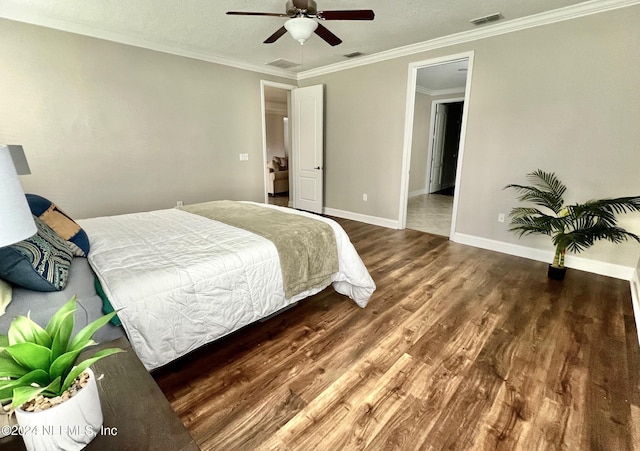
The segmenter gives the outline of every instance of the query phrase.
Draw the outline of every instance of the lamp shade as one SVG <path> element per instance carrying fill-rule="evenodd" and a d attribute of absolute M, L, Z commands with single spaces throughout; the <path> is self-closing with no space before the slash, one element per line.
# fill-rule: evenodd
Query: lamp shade
<path fill-rule="evenodd" d="M 14 164 L 14 166 L 18 175 L 26 175 L 31 174 L 30 170 L 24 151 L 23 146 L 19 145 L 7 145 Z"/>
<path fill-rule="evenodd" d="M 309 39 L 318 26 L 318 23 L 314 20 L 309 18 L 303 17 L 298 17 L 287 20 L 284 25 L 285 29 L 290 33 L 292 37 L 302 45 L 308 39 Z"/>
<path fill-rule="evenodd" d="M 13 163 L 8 147 L 4 145 L 0 145 L 0 247 L 7 246 L 23 240 L 35 234 L 37 229 Z"/>

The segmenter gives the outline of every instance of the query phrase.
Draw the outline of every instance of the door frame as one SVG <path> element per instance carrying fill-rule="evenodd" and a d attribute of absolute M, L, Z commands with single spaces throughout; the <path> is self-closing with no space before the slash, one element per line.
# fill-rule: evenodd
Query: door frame
<path fill-rule="evenodd" d="M 460 138 L 458 161 L 456 171 L 456 184 L 454 190 L 453 209 L 449 239 L 454 236 L 457 220 L 459 191 L 462 183 L 461 175 L 465 149 L 467 121 L 471 98 L 470 94 L 473 68 L 474 51 L 460 53 L 409 63 L 408 68 L 408 76 L 406 102 L 402 168 L 398 224 L 400 229 L 406 229 L 408 193 L 409 189 L 409 176 L 414 115 L 417 75 L 419 69 L 468 59 L 468 68 L 465 89 L 465 107 L 463 111 Z"/>
<path fill-rule="evenodd" d="M 263 183 L 264 197 L 264 203 L 269 204 L 268 189 L 268 172 L 267 168 L 268 158 L 267 142 L 266 123 L 266 110 L 265 87 L 273 87 L 289 91 L 287 97 L 287 117 L 291 120 L 292 111 L 291 104 L 291 91 L 298 88 L 298 86 L 264 80 L 260 80 L 261 104 L 262 132 L 263 160 L 263 175 L 264 179 Z M 289 198 L 291 199 L 293 188 L 290 176 L 289 185 Z M 291 171 L 288 172 L 291 176 Z"/>
<path fill-rule="evenodd" d="M 430 181 L 432 166 L 433 147 L 434 145 L 436 129 L 435 130 L 436 111 L 437 105 L 442 104 L 465 102 L 465 97 L 456 97 L 454 98 L 433 100 L 431 104 L 431 110 L 429 130 L 430 130 L 428 146 L 427 157 L 426 178 L 424 190 L 428 195 L 430 192 Z"/>

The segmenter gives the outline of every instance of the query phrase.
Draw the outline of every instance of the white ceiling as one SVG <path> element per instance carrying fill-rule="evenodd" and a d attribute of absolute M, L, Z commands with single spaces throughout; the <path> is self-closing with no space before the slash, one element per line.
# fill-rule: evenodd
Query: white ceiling
<path fill-rule="evenodd" d="M 628 0 L 463 0 L 317 0 L 318 10 L 349 9 L 372 9 L 376 12 L 374 21 L 324 21 L 324 25 L 344 41 L 341 45 L 331 47 L 315 35 L 302 46 L 286 35 L 273 44 L 261 43 L 283 24 L 286 19 L 275 17 L 229 16 L 224 13 L 229 10 L 284 13 L 286 0 L 0 0 L 0 17 L 187 56 L 234 65 L 270 69 L 265 64 L 279 58 L 296 63 L 285 73 L 294 74 L 346 61 L 345 53 L 360 52 L 369 55 L 477 29 L 469 21 L 475 18 L 498 12 L 502 13 L 505 20 L 480 27 L 493 27 L 522 18 L 576 5 L 623 3 Z"/>
<path fill-rule="evenodd" d="M 427 94 L 436 95 L 464 92 L 466 82 L 468 66 L 468 60 L 464 60 L 422 68 L 417 71 L 416 85 L 419 89 L 423 89 Z"/>

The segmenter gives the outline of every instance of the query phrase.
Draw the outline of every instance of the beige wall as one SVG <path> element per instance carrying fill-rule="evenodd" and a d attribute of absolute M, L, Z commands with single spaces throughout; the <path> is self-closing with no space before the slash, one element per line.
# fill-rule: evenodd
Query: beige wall
<path fill-rule="evenodd" d="M 431 109 L 432 97 L 424 93 L 416 92 L 415 99 L 412 140 L 409 187 L 409 193 L 424 191 L 427 180 L 427 176 L 426 171 L 427 167 L 429 144 Z"/>
<path fill-rule="evenodd" d="M 326 85 L 325 94 L 325 205 L 330 208 L 385 218 L 397 217 L 401 163 L 404 124 L 407 66 L 394 60 L 299 81 L 299 86 L 307 86 L 321 83 Z M 368 202 L 361 201 L 364 193 L 368 195 Z"/>
<path fill-rule="evenodd" d="M 179 199 L 186 203 L 223 198 L 263 201 L 264 191 L 260 80 L 288 81 L 252 72 L 0 19 L 0 53 L 3 63 L 0 72 L 0 142 L 23 144 L 33 174 L 21 178 L 25 190 L 48 197 L 76 218 L 172 207 Z M 239 162 L 239 153 L 249 153 L 249 162 Z"/>
<path fill-rule="evenodd" d="M 285 115 L 277 113 L 267 113 L 265 117 L 267 151 L 267 159 L 270 160 L 274 156 L 285 156 L 284 121 Z"/>
<path fill-rule="evenodd" d="M 470 96 L 467 100 L 468 122 L 460 188 L 457 232 L 484 239 L 550 249 L 548 240 L 518 239 L 506 230 L 506 224 L 497 223 L 497 213 L 507 212 L 516 204 L 513 194 L 501 189 L 508 183 L 524 182 L 524 174 L 538 168 L 553 171 L 568 185 L 567 200 L 571 202 L 594 198 L 640 194 L 640 143 L 638 129 L 640 121 L 640 86 L 635 68 L 640 66 L 640 26 L 640 6 L 635 6 L 499 36 L 303 80 L 304 85 L 325 83 L 327 95 L 327 143 L 326 202 L 328 207 L 382 218 L 397 219 L 399 215 L 407 75 L 408 63 L 468 51 L 475 51 Z M 640 249 L 636 243 L 614 246 L 603 242 L 581 256 L 634 268 Z M 640 233 L 640 214 L 623 221 L 633 232 Z M 362 192 L 368 192 L 368 202 L 362 202 Z"/>
<path fill-rule="evenodd" d="M 635 6 L 302 80 L 299 85 L 326 84 L 325 204 L 328 208 L 393 220 L 399 217 L 408 63 L 474 50 L 472 92 L 467 100 L 468 124 L 460 188 L 457 232 L 484 239 L 549 249 L 547 240 L 519 240 L 495 219 L 516 204 L 512 194 L 501 189 L 505 184 L 524 181 L 524 174 L 537 168 L 555 171 L 569 187 L 569 202 L 597 197 L 640 194 L 639 157 L 640 90 L 635 67 L 639 67 L 640 7 Z M 170 207 L 178 200 L 189 202 L 222 198 L 263 200 L 263 179 L 259 80 L 292 81 L 47 29 L 0 20 L 0 48 L 4 66 L 0 72 L 0 142 L 24 144 L 33 174 L 22 178 L 26 190 L 48 196 L 77 217 Z M 584 257 L 632 267 L 637 263 L 640 246 L 632 243 L 619 246 L 597 245 Z M 623 224 L 640 234 L 640 222 L 637 215 Z M 250 162 L 239 162 L 238 153 L 250 153 Z"/>

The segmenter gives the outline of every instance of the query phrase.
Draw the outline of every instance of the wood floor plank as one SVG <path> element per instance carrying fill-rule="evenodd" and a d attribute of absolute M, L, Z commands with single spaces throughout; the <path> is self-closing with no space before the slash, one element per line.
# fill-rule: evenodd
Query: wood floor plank
<path fill-rule="evenodd" d="M 253 324 L 152 374 L 202 450 L 336 450 L 443 450 L 631 450 L 640 442 L 640 354 L 628 282 L 569 269 L 564 282 L 547 280 L 546 264 L 457 244 L 442 237 L 409 230 L 397 231 L 339 218 L 378 286 L 365 310 L 329 288 L 265 322 Z"/>
<path fill-rule="evenodd" d="M 635 319 L 631 316 L 625 315 L 625 328 L 626 350 L 627 356 L 629 388 L 629 402 L 633 405 L 640 407 L 640 348 L 638 345 L 639 336 L 636 327 Z"/>
<path fill-rule="evenodd" d="M 364 449 L 367 437 L 374 435 L 377 428 L 385 424 L 393 414 L 395 405 L 402 405 L 406 398 L 411 384 L 425 365 L 404 353 L 386 372 L 375 371 L 373 367 L 365 368 L 366 364 L 345 374 L 331 387 L 315 399 L 304 412 L 295 417 L 276 434 L 275 438 L 278 443 L 282 443 L 289 449 L 355 449 Z M 275 444 L 267 442 L 262 449 L 270 449 Z M 341 425 L 339 429 L 332 426 Z M 344 430 L 350 431 L 345 435 Z"/>
<path fill-rule="evenodd" d="M 635 444 L 636 448 L 640 446 L 640 407 L 636 405 L 631 405 L 631 431 L 632 443 Z"/>

